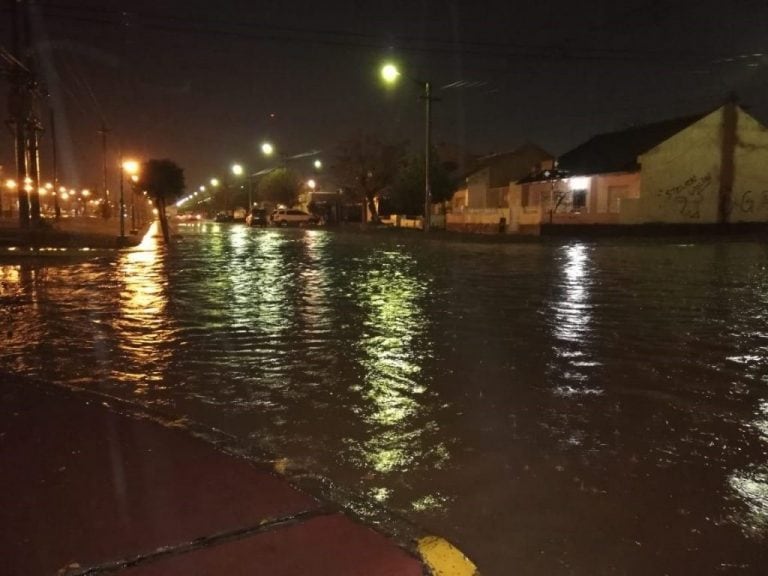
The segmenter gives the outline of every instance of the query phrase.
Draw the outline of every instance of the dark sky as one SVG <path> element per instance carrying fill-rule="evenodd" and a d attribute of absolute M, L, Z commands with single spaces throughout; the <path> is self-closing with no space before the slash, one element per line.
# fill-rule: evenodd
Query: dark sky
<path fill-rule="evenodd" d="M 110 168 L 116 165 L 120 145 L 127 156 L 174 158 L 186 171 L 188 188 L 196 187 L 214 175 L 223 176 L 234 159 L 257 169 L 269 165 L 258 153 L 258 142 L 269 138 L 287 155 L 318 149 L 328 164 L 338 141 L 363 132 L 422 145 L 424 119 L 417 86 L 404 82 L 395 89 L 384 89 L 378 79 L 378 65 L 391 55 L 407 73 L 432 82 L 441 101 L 434 106 L 434 140 L 460 145 L 477 154 L 506 150 L 530 139 L 557 155 L 597 133 L 714 108 L 733 90 L 758 119 L 768 121 L 768 2 L 761 0 L 702 1 L 666 0 L 498 2 L 466 1 L 330 1 L 319 2 L 200 0 L 40 0 L 32 2 L 34 43 L 41 57 L 39 67 L 57 115 L 64 175 L 70 185 L 99 188 L 101 165 L 99 127 L 103 118 L 112 130 L 109 140 Z M 12 141 L 8 135 L 0 141 L 0 160 L 7 176 L 13 176 Z M 7 0 L 0 15 L 0 44 L 10 46 Z M 5 112 L 5 82 L 1 103 Z M 43 172 L 51 170 L 44 157 Z"/>

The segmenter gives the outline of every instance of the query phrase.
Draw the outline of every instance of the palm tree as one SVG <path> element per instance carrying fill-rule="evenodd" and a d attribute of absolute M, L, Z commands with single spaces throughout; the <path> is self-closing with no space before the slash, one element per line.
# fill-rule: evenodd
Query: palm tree
<path fill-rule="evenodd" d="M 181 196 L 185 187 L 183 169 L 169 159 L 151 159 L 143 163 L 137 186 L 146 192 L 153 201 L 157 209 L 165 242 L 168 243 L 170 239 L 166 210 L 167 203 L 174 201 Z"/>

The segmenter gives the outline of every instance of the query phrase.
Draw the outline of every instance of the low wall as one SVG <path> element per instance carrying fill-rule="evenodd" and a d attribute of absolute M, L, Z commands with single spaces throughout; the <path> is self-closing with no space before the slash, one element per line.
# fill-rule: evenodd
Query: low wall
<path fill-rule="evenodd" d="M 541 236 L 603 237 L 632 236 L 709 236 L 732 235 L 753 235 L 763 237 L 768 236 L 768 223 L 690 224 L 662 223 L 649 223 L 645 224 L 541 224 Z"/>
<path fill-rule="evenodd" d="M 445 228 L 449 231 L 488 234 L 502 234 L 517 232 L 517 226 L 516 222 L 512 222 L 512 212 L 508 209 L 476 209 L 455 213 L 445 214 Z"/>
<path fill-rule="evenodd" d="M 552 224 L 563 225 L 590 225 L 594 224 L 607 225 L 615 225 L 620 223 L 620 218 L 618 213 L 556 213 L 552 215 Z M 549 214 L 545 215 L 545 223 L 549 223 Z"/>

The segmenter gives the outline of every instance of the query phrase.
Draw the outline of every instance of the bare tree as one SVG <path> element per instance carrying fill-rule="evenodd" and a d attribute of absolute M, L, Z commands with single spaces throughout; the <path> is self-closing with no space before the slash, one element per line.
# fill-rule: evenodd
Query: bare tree
<path fill-rule="evenodd" d="M 405 152 L 405 143 L 387 144 L 382 142 L 373 136 L 365 135 L 343 142 L 337 147 L 336 158 L 331 170 L 342 188 L 352 193 L 355 198 L 366 204 L 372 216 L 372 221 L 377 222 L 379 218 L 374 200 L 376 195 L 394 182 L 399 170 L 403 167 Z"/>

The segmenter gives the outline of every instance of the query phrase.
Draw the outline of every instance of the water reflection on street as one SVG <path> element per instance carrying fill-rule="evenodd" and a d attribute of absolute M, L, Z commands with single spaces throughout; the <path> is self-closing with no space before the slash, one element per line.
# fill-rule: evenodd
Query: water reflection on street
<path fill-rule="evenodd" d="M 168 248 L 149 235 L 139 247 L 122 252 L 0 254 L 0 369 L 109 392 L 178 418 L 188 418 L 231 434 L 239 450 L 276 453 L 292 469 L 321 473 L 457 542 L 487 574 L 763 574 L 768 557 L 768 254 L 762 244 L 737 241 L 678 244 L 668 241 L 551 242 L 496 245 L 424 240 L 421 236 L 353 234 L 321 230 L 274 230 L 205 222 L 180 226 L 180 238 Z"/>

